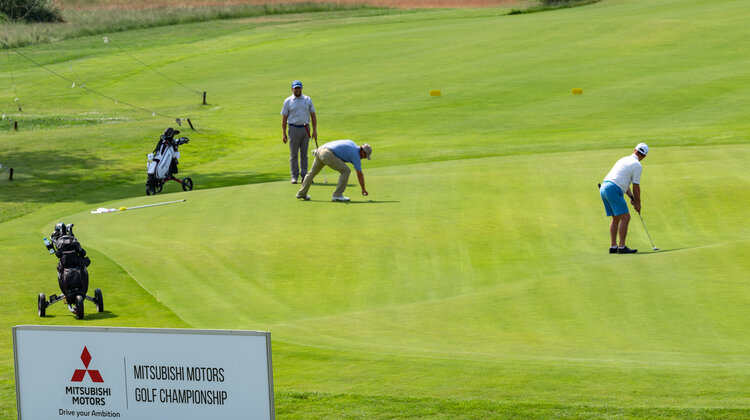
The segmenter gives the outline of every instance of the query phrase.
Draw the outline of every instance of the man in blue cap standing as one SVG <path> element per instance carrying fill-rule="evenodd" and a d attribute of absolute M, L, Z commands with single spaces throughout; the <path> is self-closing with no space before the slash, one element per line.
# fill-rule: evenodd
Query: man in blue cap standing
<path fill-rule="evenodd" d="M 285 99 L 281 112 L 282 118 L 283 141 L 285 144 L 289 141 L 290 154 L 291 183 L 295 184 L 302 181 L 307 173 L 308 167 L 308 159 L 307 154 L 310 136 L 308 125 L 311 121 L 313 127 L 312 136 L 317 141 L 317 121 L 314 107 L 311 98 L 302 94 L 302 84 L 299 80 L 295 80 L 291 85 L 292 95 Z M 287 133 L 287 125 L 289 125 L 288 136 Z"/>

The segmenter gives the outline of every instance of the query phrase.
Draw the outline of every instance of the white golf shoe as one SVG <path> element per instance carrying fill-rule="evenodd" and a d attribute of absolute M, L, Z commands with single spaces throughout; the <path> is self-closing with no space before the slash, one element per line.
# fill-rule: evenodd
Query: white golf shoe
<path fill-rule="evenodd" d="M 344 196 L 340 196 L 340 197 L 335 196 L 331 198 L 333 202 L 349 202 L 350 200 L 350 198 Z"/>
<path fill-rule="evenodd" d="M 296 196 L 297 199 L 304 199 L 305 201 L 309 201 L 311 198 L 311 196 L 309 195 L 302 196 L 298 194 Z"/>

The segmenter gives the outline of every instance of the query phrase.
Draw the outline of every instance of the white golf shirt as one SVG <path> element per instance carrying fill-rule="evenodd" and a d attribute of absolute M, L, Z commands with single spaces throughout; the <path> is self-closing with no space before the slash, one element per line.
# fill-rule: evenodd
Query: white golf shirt
<path fill-rule="evenodd" d="M 309 124 L 310 120 L 310 113 L 315 113 L 315 111 L 311 98 L 301 94 L 299 98 L 292 95 L 285 99 L 281 112 L 281 116 L 288 116 L 287 123 L 290 124 L 300 125 Z"/>
<path fill-rule="evenodd" d="M 640 184 L 640 180 L 642 171 L 642 165 L 636 155 L 632 153 L 632 155 L 624 157 L 617 161 L 605 178 L 604 181 L 610 181 L 618 185 L 624 194 L 628 190 L 631 183 L 636 184 Z"/>

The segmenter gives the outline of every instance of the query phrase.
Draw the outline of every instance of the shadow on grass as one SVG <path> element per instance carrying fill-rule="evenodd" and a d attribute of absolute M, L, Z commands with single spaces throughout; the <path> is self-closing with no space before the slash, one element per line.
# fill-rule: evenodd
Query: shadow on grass
<path fill-rule="evenodd" d="M 95 197 L 94 201 L 101 201 L 103 195 L 96 192 L 112 185 L 124 185 L 132 179 L 129 173 L 113 172 L 107 169 L 118 164 L 113 160 L 103 159 L 83 154 L 79 151 L 70 152 L 60 151 L 24 151 L 4 153 L 3 159 L 14 164 L 14 181 L 0 184 L 0 201 L 6 202 L 51 204 L 60 202 L 85 201 L 89 197 Z"/>
<path fill-rule="evenodd" d="M 333 187 L 333 188 L 337 187 L 337 183 L 336 182 L 330 183 L 319 182 L 315 182 L 311 185 L 314 186 Z M 350 186 L 349 184 L 347 187 Z M 302 183 L 297 183 L 300 184 Z"/>
<path fill-rule="evenodd" d="M 118 316 L 106 310 L 102 312 L 85 313 L 83 321 L 89 320 L 93 320 L 108 319 L 117 318 Z"/>
<path fill-rule="evenodd" d="M 111 169 L 123 164 L 118 161 L 83 155 L 80 151 L 71 153 L 45 151 L 23 152 L 4 153 L 3 160 L 14 164 L 3 164 L 14 167 L 14 180 L 0 183 L 0 202 L 15 203 L 51 204 L 69 202 L 83 202 L 88 204 L 134 197 L 145 195 L 146 170 L 144 164 L 141 170 L 136 171 L 129 168 L 125 171 Z M 215 188 L 280 181 L 282 177 L 278 174 L 251 172 L 204 173 L 181 170 L 175 175 L 180 178 L 189 177 L 193 180 L 196 189 Z M 167 183 L 164 188 L 164 192 L 178 192 L 183 190 L 178 183 Z"/>
<path fill-rule="evenodd" d="M 317 181 L 312 184 L 314 186 L 337 187 L 337 179 L 334 183 L 334 181 L 326 183 L 322 181 Z M 346 188 L 350 188 L 359 187 L 359 184 L 355 183 L 348 183 Z M 302 181 L 297 184 L 302 185 Z"/>
<path fill-rule="evenodd" d="M 353 200 L 348 202 L 337 202 L 336 204 L 340 205 L 357 204 L 381 204 L 396 203 L 400 203 L 400 201 L 390 200 L 378 200 L 356 201 Z M 329 199 L 317 200 L 313 199 L 309 200 L 304 200 L 298 199 L 298 201 L 303 202 L 334 202 Z"/>
<path fill-rule="evenodd" d="M 239 172 L 215 173 L 191 173 L 187 171 L 182 171 L 174 175 L 177 178 L 182 179 L 189 177 L 193 182 L 193 190 L 198 190 L 257 184 L 282 181 L 283 179 L 279 174 L 271 173 Z M 183 190 L 180 184 L 176 182 L 170 181 L 165 184 L 160 194 L 182 192 Z M 145 185 L 146 175 L 144 170 L 144 177 L 142 183 L 137 184 L 138 193 L 134 196 L 145 195 Z M 126 197 L 119 198 L 128 198 L 134 195 Z"/>
<path fill-rule="evenodd" d="M 198 173 L 193 176 L 187 171 L 184 173 L 178 173 L 176 177 L 187 176 L 192 178 L 197 189 L 219 188 L 224 187 L 240 185 L 256 184 L 281 181 L 285 180 L 284 176 L 274 173 L 242 172 L 208 173 Z M 145 170 L 144 172 L 144 184 L 145 182 Z"/>
<path fill-rule="evenodd" d="M 694 246 L 692 247 L 688 247 L 669 249 L 650 250 L 644 251 L 640 251 L 635 255 L 642 255 L 661 254 L 665 253 L 672 252 L 687 250 L 695 248 L 698 248 L 698 246 Z"/>
<path fill-rule="evenodd" d="M 84 319 L 75 321 L 81 322 L 97 320 L 117 318 L 119 316 L 108 311 L 100 312 L 84 313 Z M 68 315 L 75 320 L 75 314 L 69 312 L 66 306 L 62 306 L 60 312 L 62 313 L 57 315 L 48 313 L 41 319 L 53 319 L 59 317 L 63 317 Z"/>

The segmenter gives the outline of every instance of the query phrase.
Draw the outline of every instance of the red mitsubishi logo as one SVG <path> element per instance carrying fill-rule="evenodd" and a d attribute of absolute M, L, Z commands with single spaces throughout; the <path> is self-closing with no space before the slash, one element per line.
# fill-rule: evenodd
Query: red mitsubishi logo
<path fill-rule="evenodd" d="M 91 360 L 91 356 L 86 347 L 85 346 L 81 355 L 81 359 L 86 369 L 76 369 L 72 378 L 70 382 L 82 382 L 85 377 L 86 372 L 88 372 L 90 377 L 93 382 L 98 383 L 104 382 L 98 370 L 88 369 L 89 364 Z"/>

